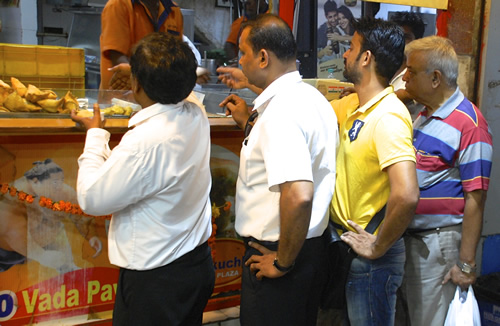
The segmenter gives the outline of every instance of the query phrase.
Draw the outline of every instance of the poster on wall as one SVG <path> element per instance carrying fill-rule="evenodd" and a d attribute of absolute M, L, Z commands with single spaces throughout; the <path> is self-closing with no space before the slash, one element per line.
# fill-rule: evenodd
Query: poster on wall
<path fill-rule="evenodd" d="M 362 1 L 356 0 L 318 0 L 317 55 L 318 60 L 317 69 L 317 74 L 318 78 L 327 78 L 329 74 L 329 70 L 333 72 L 334 78 L 344 80 L 343 74 L 344 66 L 343 54 L 349 49 L 351 37 L 355 33 L 350 19 L 361 17 L 361 5 Z"/>
<path fill-rule="evenodd" d="M 107 253 L 107 231 L 111 216 L 87 216 L 78 208 L 75 189 L 78 166 L 77 160 L 83 149 L 83 141 L 57 141 L 65 136 L 54 136 L 50 141 L 38 140 L 34 143 L 18 142 L 0 145 L 0 325 L 9 326 L 56 322 L 60 324 L 73 324 L 94 320 L 111 320 L 118 277 L 118 268 L 110 264 Z M 207 306 L 206 311 L 238 305 L 244 244 L 234 230 L 234 199 L 239 162 L 239 156 L 223 146 L 217 145 L 215 139 L 212 146 L 211 161 L 213 184 L 211 197 L 215 235 L 210 239 L 216 272 L 216 282 L 214 293 Z M 110 147 L 115 146 L 118 141 L 111 141 Z"/>
<path fill-rule="evenodd" d="M 75 190 L 77 170 L 77 158 L 83 149 L 83 144 L 55 143 L 51 144 L 1 144 L 0 152 L 0 324 L 5 326 L 33 324 L 56 320 L 62 321 L 73 320 L 78 316 L 82 316 L 83 320 L 106 318 L 110 318 L 115 296 L 118 269 L 110 264 L 107 255 L 107 237 L 106 232 L 110 216 L 87 216 L 78 209 Z"/>

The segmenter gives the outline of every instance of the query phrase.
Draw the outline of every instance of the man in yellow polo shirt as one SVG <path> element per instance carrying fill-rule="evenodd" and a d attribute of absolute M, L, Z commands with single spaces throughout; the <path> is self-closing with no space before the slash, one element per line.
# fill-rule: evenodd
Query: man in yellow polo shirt
<path fill-rule="evenodd" d="M 401 236 L 412 219 L 419 196 L 415 164 L 415 155 L 412 144 L 412 125 L 410 116 L 404 104 L 397 98 L 389 81 L 403 61 L 404 41 L 403 31 L 393 23 L 370 19 L 361 19 L 355 23 L 355 31 L 350 48 L 344 55 L 345 67 L 344 76 L 353 83 L 356 93 L 332 103 L 337 115 L 340 128 L 340 146 L 337 158 L 337 175 L 335 191 L 330 208 L 331 219 L 338 225 L 342 240 L 352 247 L 359 256 L 353 260 L 347 281 L 346 292 L 348 318 L 351 325 L 366 325 L 368 321 L 376 325 L 394 325 L 396 290 L 401 285 L 405 259 L 405 248 Z M 384 220 L 374 235 L 367 233 L 364 229 L 375 214 L 387 204 Z"/>

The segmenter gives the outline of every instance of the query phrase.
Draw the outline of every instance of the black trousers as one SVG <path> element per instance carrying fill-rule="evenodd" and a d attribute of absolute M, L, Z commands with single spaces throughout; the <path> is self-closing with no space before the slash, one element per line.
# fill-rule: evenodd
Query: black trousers
<path fill-rule="evenodd" d="M 121 326 L 142 325 L 146 326 L 161 325 L 202 325 L 203 311 L 212 293 L 215 282 L 215 273 L 210 248 L 206 242 L 168 265 L 151 270 L 143 271 L 138 271 L 121 268 L 120 270 L 113 316 L 113 325 Z"/>
<path fill-rule="evenodd" d="M 247 266 L 243 266 L 241 299 L 240 316 L 241 325 L 257 326 L 294 325 L 303 326 L 316 325 L 317 316 L 322 289 L 326 281 L 326 261 L 325 240 L 321 237 L 306 240 L 295 262 L 294 268 L 282 277 L 274 279 L 263 278 L 260 282 Z M 278 242 L 263 242 L 250 239 L 263 245 L 271 250 L 277 250 Z M 246 246 L 245 261 L 252 255 L 261 255 L 256 249 Z M 249 239 L 245 239 L 247 244 Z"/>

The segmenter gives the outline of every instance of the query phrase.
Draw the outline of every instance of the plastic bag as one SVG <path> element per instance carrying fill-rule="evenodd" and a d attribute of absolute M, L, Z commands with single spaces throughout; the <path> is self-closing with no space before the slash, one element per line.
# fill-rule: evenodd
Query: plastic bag
<path fill-rule="evenodd" d="M 450 304 L 449 307 L 446 319 L 445 320 L 444 326 L 481 326 L 480 314 L 478 306 L 473 290 L 472 286 L 469 286 L 468 291 L 462 291 L 458 285 L 457 287 L 454 298 Z"/>

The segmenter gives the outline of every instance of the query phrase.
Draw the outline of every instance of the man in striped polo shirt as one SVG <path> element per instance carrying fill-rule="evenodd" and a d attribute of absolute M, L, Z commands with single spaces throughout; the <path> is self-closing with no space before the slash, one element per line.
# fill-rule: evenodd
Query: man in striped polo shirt
<path fill-rule="evenodd" d="M 485 119 L 477 107 L 466 98 L 457 86 L 458 64 L 457 56 L 450 41 L 437 35 L 412 41 L 406 48 L 407 70 L 403 78 L 406 83 L 406 90 L 419 102 L 426 106 L 414 122 L 414 143 L 417 161 L 417 173 L 420 191 L 420 200 L 405 239 L 407 257 L 403 287 L 407 294 L 408 309 L 412 326 L 424 326 L 443 325 L 447 311 L 457 285 L 466 290 L 476 279 L 476 251 L 481 233 L 484 207 L 491 169 L 492 149 L 492 136 Z"/>

